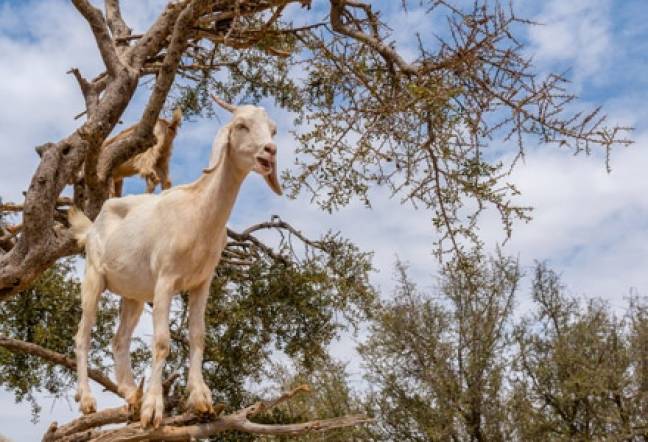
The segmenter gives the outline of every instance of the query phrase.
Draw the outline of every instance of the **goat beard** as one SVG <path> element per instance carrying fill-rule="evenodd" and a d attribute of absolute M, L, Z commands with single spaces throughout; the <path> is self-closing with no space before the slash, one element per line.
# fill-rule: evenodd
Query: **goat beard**
<path fill-rule="evenodd" d="M 277 175 L 277 170 L 276 163 L 273 159 L 271 166 L 271 172 L 264 176 L 264 178 L 269 186 L 277 195 L 281 196 L 283 193 L 282 188 Z"/>

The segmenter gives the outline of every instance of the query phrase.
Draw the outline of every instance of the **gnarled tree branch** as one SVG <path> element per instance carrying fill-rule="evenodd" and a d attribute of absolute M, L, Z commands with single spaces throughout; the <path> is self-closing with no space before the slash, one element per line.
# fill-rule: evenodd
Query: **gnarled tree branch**
<path fill-rule="evenodd" d="M 172 84 L 182 55 L 187 45 L 187 38 L 191 31 L 191 25 L 197 17 L 199 1 L 195 0 L 186 5 L 180 14 L 174 26 L 169 45 L 161 67 L 152 93 L 146 106 L 139 123 L 131 135 L 125 138 L 110 149 L 103 152 L 99 159 L 99 176 L 101 181 L 105 181 L 114 167 L 122 163 L 135 154 L 144 150 L 154 143 L 153 129 Z"/>
<path fill-rule="evenodd" d="M 189 413 L 164 419 L 162 425 L 158 428 L 142 429 L 140 423 L 132 423 L 118 429 L 100 430 L 105 425 L 126 422 L 132 418 L 124 408 L 116 408 L 99 411 L 93 415 L 81 417 L 60 428 L 54 422 L 42 440 L 49 442 L 69 440 L 103 442 L 155 440 L 166 441 L 182 441 L 208 437 L 228 431 L 237 431 L 255 434 L 293 436 L 314 432 L 325 432 L 330 430 L 349 427 L 371 422 L 366 416 L 352 415 L 294 424 L 263 424 L 250 421 L 251 418 L 295 397 L 296 395 L 310 391 L 309 386 L 302 385 L 269 401 L 261 401 L 228 415 L 204 419 Z"/>
<path fill-rule="evenodd" d="M 109 75 L 115 76 L 118 70 L 122 65 L 121 63 L 104 17 L 100 10 L 94 7 L 91 3 L 86 0 L 71 0 L 74 5 L 89 23 L 94 35 L 101 55 Z"/>

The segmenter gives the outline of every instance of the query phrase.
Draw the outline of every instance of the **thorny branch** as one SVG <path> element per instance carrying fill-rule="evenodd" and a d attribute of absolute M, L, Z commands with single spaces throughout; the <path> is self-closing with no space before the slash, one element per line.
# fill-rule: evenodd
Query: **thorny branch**
<path fill-rule="evenodd" d="M 508 239 L 515 220 L 528 221 L 530 208 L 514 204 L 519 190 L 505 180 L 533 135 L 544 143 L 553 143 L 590 154 L 596 146 L 604 152 L 608 166 L 610 149 L 616 145 L 626 146 L 632 142 L 624 136 L 630 127 L 604 127 L 605 119 L 598 111 L 569 113 L 575 97 L 566 91 L 566 79 L 558 74 L 539 78 L 510 28 L 520 24 L 533 25 L 530 21 L 518 17 L 497 2 L 477 1 L 463 10 L 444 0 L 434 1 L 424 8 L 429 15 L 444 14 L 448 24 L 447 33 L 435 32 L 431 38 L 436 44 L 419 36 L 419 56 L 411 62 L 405 61 L 397 47 L 389 43 L 390 30 L 368 3 L 353 0 L 331 0 L 330 27 L 297 35 L 298 39 L 314 53 L 306 64 L 311 88 L 300 113 L 301 121 L 308 121 L 312 129 L 300 135 L 297 161 L 300 168 L 289 176 L 292 194 L 307 191 L 322 208 L 333 211 L 356 197 L 370 206 L 369 190 L 375 186 L 385 186 L 402 201 L 434 212 L 433 225 L 439 230 L 438 255 L 462 253 L 463 238 L 478 243 L 475 228 L 479 215 L 490 207 L 500 214 L 503 228 Z M 519 150 L 513 160 L 498 160 L 483 152 L 496 139 Z"/>
<path fill-rule="evenodd" d="M 270 221 L 256 224 L 246 229 L 240 233 L 228 228 L 228 237 L 234 241 L 229 241 L 224 252 L 224 256 L 222 260 L 225 264 L 244 265 L 252 264 L 255 261 L 249 261 L 250 257 L 256 259 L 260 258 L 260 253 L 270 258 L 275 261 L 285 264 L 289 262 L 288 257 L 282 255 L 273 250 L 274 249 L 257 238 L 253 233 L 265 230 L 275 230 L 280 233 L 282 240 L 279 248 L 282 248 L 282 244 L 286 242 L 290 244 L 290 236 L 296 237 L 307 247 L 326 252 L 328 248 L 327 242 L 321 241 L 315 241 L 307 238 L 298 230 L 278 217 L 274 215 Z M 231 258 L 240 258 L 247 259 L 247 261 L 234 260 Z M 284 236 L 289 235 L 288 239 Z"/>

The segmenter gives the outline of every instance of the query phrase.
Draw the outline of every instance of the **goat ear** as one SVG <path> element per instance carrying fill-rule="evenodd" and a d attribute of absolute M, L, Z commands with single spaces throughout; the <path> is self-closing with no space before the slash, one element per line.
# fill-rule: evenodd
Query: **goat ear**
<path fill-rule="evenodd" d="M 229 142 L 230 128 L 228 124 L 220 130 L 216 136 L 212 145 L 212 150 L 209 164 L 208 168 L 203 169 L 203 173 L 210 173 L 214 171 L 220 164 L 223 161 L 229 147 Z"/>
<path fill-rule="evenodd" d="M 281 185 L 278 178 L 276 160 L 272 160 L 272 170 L 269 174 L 264 176 L 265 180 L 269 186 L 277 195 L 281 196 L 283 193 Z"/>
<path fill-rule="evenodd" d="M 232 113 L 236 111 L 237 107 L 225 101 L 219 97 L 215 95 L 212 95 L 213 100 L 220 106 L 226 110 Z"/>

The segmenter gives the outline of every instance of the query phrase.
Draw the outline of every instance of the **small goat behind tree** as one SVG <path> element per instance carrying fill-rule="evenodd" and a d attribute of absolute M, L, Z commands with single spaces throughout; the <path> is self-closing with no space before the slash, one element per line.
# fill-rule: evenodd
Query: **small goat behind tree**
<path fill-rule="evenodd" d="M 160 117 L 154 128 L 154 134 L 157 141 L 154 145 L 115 168 L 112 173 L 113 189 L 111 196 L 121 196 L 124 178 L 138 174 L 146 180 L 147 185 L 146 192 L 150 193 L 154 192 L 156 186 L 160 184 L 163 190 L 170 188 L 171 184 L 169 177 L 169 165 L 174 139 L 182 120 L 182 111 L 178 106 L 173 113 L 171 122 Z M 102 149 L 109 149 L 112 144 L 127 136 L 134 130 L 136 126 L 131 126 L 103 143 Z"/>
<path fill-rule="evenodd" d="M 147 193 L 153 193 L 156 186 L 160 183 L 163 190 L 170 188 L 172 184 L 169 178 L 169 165 L 174 141 L 178 128 L 181 124 L 183 114 L 179 107 L 174 110 L 171 121 L 159 117 L 154 128 L 154 134 L 157 142 L 152 146 L 118 166 L 112 172 L 111 177 L 113 185 L 109 193 L 111 197 L 121 197 L 124 178 L 140 174 L 147 182 Z M 127 136 L 136 128 L 135 124 L 105 141 L 102 145 L 101 150 L 109 149 L 115 143 Z M 78 175 L 67 184 L 73 185 L 83 180 L 83 166 Z M 42 146 L 36 149 L 39 156 L 43 154 Z"/>
<path fill-rule="evenodd" d="M 113 343 L 116 378 L 119 391 L 131 407 L 137 407 L 140 395 L 133 377 L 129 356 L 129 347 L 132 334 L 146 302 L 153 302 L 153 364 L 140 415 L 142 426 L 159 426 L 163 418 L 162 371 L 169 349 L 169 310 L 173 295 L 186 290 L 188 294 L 190 360 L 187 386 L 189 393 L 188 408 L 201 413 L 213 411 L 211 393 L 202 376 L 205 325 L 204 316 L 211 280 L 226 243 L 227 233 L 226 224 L 244 178 L 253 170 L 262 175 L 274 192 L 282 194 L 276 171 L 276 146 L 272 140 L 277 128 L 262 108 L 248 105 L 235 107 L 214 97 L 219 104 L 233 113 L 233 120 L 221 129 L 214 140 L 209 166 L 194 183 L 175 187 L 159 194 L 143 194 L 110 199 L 105 202 L 94 223 L 74 207 L 68 214 L 72 232 L 86 251 L 86 268 L 82 288 L 82 316 L 76 338 L 76 350 L 78 381 L 77 399 L 84 415 L 96 411 L 96 404 L 88 383 L 87 362 L 90 334 L 95 321 L 98 298 L 105 289 L 121 296 L 120 321 Z"/>

